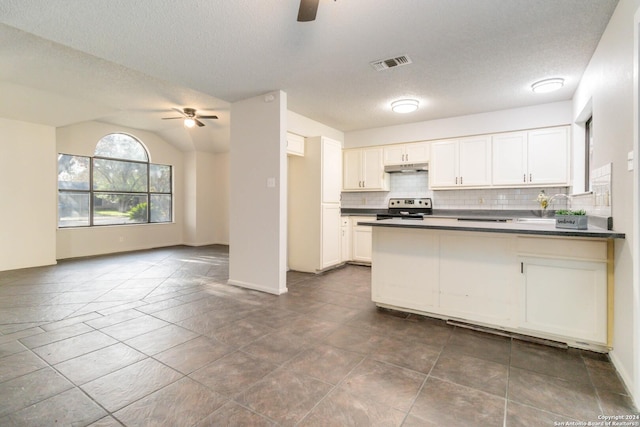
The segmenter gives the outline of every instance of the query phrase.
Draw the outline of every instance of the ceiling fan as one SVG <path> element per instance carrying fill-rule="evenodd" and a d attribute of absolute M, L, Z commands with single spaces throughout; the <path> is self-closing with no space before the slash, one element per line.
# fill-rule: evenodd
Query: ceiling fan
<path fill-rule="evenodd" d="M 196 109 L 192 108 L 184 108 L 181 110 L 177 108 L 172 109 L 176 111 L 182 116 L 180 117 L 166 117 L 162 120 L 179 119 L 184 119 L 184 125 L 189 128 L 196 125 L 200 128 L 206 125 L 198 119 L 218 119 L 217 115 L 198 115 Z"/>
<path fill-rule="evenodd" d="M 300 0 L 300 5 L 297 20 L 299 22 L 305 22 L 314 21 L 316 17 L 319 0 Z"/>

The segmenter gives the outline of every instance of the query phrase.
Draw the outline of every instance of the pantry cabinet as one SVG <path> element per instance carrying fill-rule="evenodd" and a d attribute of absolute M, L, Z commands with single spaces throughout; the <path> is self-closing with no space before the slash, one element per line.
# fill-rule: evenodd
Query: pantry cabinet
<path fill-rule="evenodd" d="M 384 172 L 383 155 L 383 147 L 375 147 L 371 148 L 353 149 L 344 151 L 343 182 L 343 191 L 388 191 L 390 188 L 390 182 L 388 174 Z"/>
<path fill-rule="evenodd" d="M 384 166 L 393 165 L 411 164 L 420 163 L 425 163 L 429 162 L 430 154 L 429 142 L 416 142 L 418 143 L 400 144 L 389 145 L 384 147 Z"/>
<path fill-rule="evenodd" d="M 315 273 L 340 264 L 342 243 L 341 234 L 341 209 L 340 205 L 342 148 L 340 142 L 324 137 L 306 138 L 305 157 L 291 156 L 288 160 L 288 176 L 288 265 L 291 270 Z"/>
<path fill-rule="evenodd" d="M 493 136 L 492 141 L 493 185 L 502 186 L 560 185 L 569 185 L 569 131 L 567 126 L 550 128 L 500 134 Z"/>
<path fill-rule="evenodd" d="M 491 141 L 490 136 L 479 136 L 450 140 L 436 141 L 431 144 L 430 183 L 430 188 L 482 187 L 490 185 L 491 181 Z"/>

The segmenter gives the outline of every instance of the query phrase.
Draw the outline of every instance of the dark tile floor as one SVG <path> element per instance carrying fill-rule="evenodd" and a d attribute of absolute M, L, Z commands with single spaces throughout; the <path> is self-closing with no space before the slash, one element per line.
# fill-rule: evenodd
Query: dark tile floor
<path fill-rule="evenodd" d="M 200 248 L 178 247 L 60 262 L 57 266 L 0 272 L 0 426 L 90 425 L 95 426 L 179 426 L 240 425 L 361 426 L 377 425 L 432 426 L 551 426 L 560 421 L 598 421 L 598 416 L 629 414 L 635 411 L 607 356 L 571 349 L 562 350 L 449 326 L 437 320 L 376 309 L 370 300 L 370 268 L 351 265 L 319 276 L 297 273 L 288 274 L 289 294 L 278 297 L 225 285 L 228 273 L 228 248 L 212 246 Z"/>

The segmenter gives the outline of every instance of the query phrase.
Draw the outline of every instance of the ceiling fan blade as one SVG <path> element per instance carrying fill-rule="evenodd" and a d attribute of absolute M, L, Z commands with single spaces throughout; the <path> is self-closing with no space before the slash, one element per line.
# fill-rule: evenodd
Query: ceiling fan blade
<path fill-rule="evenodd" d="M 300 0 L 300 5 L 297 20 L 299 22 L 305 22 L 314 21 L 316 17 L 319 0 Z"/>
<path fill-rule="evenodd" d="M 203 127 L 206 125 L 197 119 L 194 119 L 194 120 L 198 127 Z"/>
<path fill-rule="evenodd" d="M 172 109 L 180 114 L 184 117 L 186 117 L 187 116 L 183 110 L 181 109 L 175 108 L 176 107 L 172 108 Z"/>
<path fill-rule="evenodd" d="M 198 115 L 197 118 L 202 119 L 218 119 L 218 116 L 214 115 Z"/>
<path fill-rule="evenodd" d="M 184 119 L 184 117 L 165 117 L 167 118 L 162 118 L 163 120 L 176 119 Z"/>

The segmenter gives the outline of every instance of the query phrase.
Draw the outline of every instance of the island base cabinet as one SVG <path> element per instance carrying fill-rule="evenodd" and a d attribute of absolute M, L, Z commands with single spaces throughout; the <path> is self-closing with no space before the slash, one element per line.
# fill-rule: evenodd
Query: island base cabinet
<path fill-rule="evenodd" d="M 387 229 L 381 229 L 374 232 L 373 244 L 372 277 L 374 281 L 372 285 L 372 301 L 418 310 L 426 310 L 438 306 L 438 287 L 437 283 L 438 255 L 437 236 L 421 233 L 416 233 L 409 230 Z"/>
<path fill-rule="evenodd" d="M 545 258 L 520 258 L 522 274 L 520 300 L 520 328 L 604 344 L 607 342 L 607 264 L 603 262 L 549 259 Z"/>
<path fill-rule="evenodd" d="M 440 239 L 439 285 L 440 289 L 440 309 L 456 317 L 504 326 L 515 325 L 517 316 L 517 272 L 513 238 L 466 235 L 443 234 Z"/>

